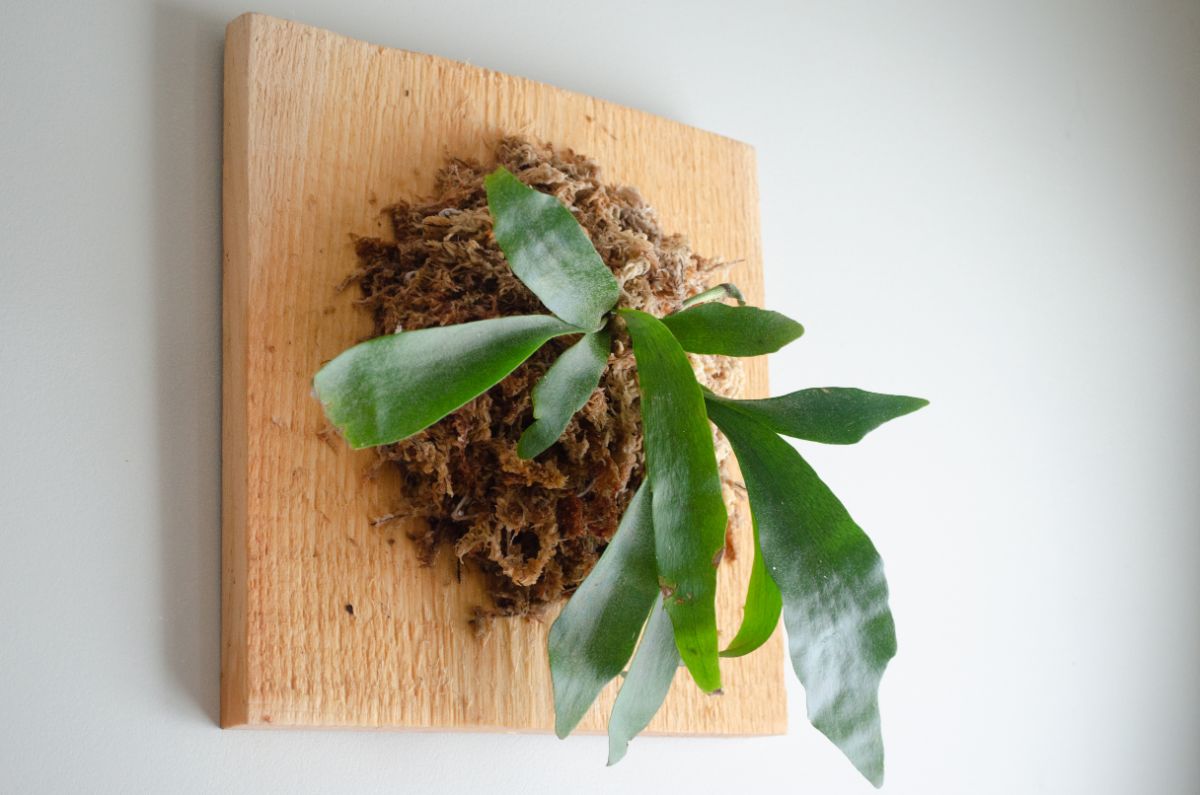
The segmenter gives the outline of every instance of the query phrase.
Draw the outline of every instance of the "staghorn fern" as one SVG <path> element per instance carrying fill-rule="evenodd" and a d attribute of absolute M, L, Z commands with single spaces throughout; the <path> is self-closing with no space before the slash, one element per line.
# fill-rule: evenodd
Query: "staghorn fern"
<path fill-rule="evenodd" d="M 610 544 L 551 627 L 548 650 L 555 698 L 556 734 L 567 737 L 607 683 L 627 670 L 609 721 L 609 765 L 623 758 L 630 740 L 645 728 L 663 701 L 681 663 L 704 692 L 721 692 L 719 658 L 746 655 L 766 642 L 783 614 L 793 666 L 806 691 L 809 718 L 875 786 L 883 784 L 883 752 L 877 697 L 880 678 L 897 647 L 882 563 L 871 542 L 804 459 L 782 436 L 830 444 L 852 444 L 883 423 L 927 405 L 923 399 L 840 388 L 811 389 L 762 400 L 734 400 L 711 394 L 697 383 L 686 353 L 756 356 L 775 352 L 804 333 L 801 325 L 778 313 L 745 305 L 736 287 L 724 284 L 688 299 L 680 311 L 663 318 L 616 307 L 620 288 L 569 210 L 500 167 L 484 180 L 496 238 L 514 272 L 553 314 L 493 319 L 381 336 L 350 348 L 317 372 L 314 387 L 327 415 L 354 448 L 391 444 L 423 430 L 495 385 L 554 336 L 582 335 L 550 368 L 532 391 L 534 421 L 519 439 L 518 455 L 533 459 L 553 444 L 599 383 L 612 343 L 610 325 L 623 321 L 632 339 L 641 395 L 646 475 Z M 727 521 L 709 420 L 728 437 L 745 480 L 753 520 L 755 555 L 740 628 L 726 650 L 718 648 L 715 606 L 716 574 Z"/>

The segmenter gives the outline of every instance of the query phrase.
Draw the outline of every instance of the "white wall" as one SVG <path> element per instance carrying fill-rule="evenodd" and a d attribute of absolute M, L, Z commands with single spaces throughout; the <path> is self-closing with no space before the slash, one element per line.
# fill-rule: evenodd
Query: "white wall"
<path fill-rule="evenodd" d="M 852 448 L 811 450 L 811 459 L 875 539 L 888 563 L 902 650 L 885 677 L 882 694 L 891 793 L 1194 793 L 1200 776 L 1200 480 L 1200 9 L 1195 2 L 787 3 L 486 2 L 260 0 L 257 8 L 381 43 L 463 59 L 615 100 L 745 140 L 758 146 L 770 305 L 804 321 L 810 333 L 772 365 L 776 391 L 830 383 L 927 395 L 934 405 Z M 4 2 L 0 2 L 0 633 L 0 790 L 12 792 L 735 791 L 867 792 L 871 789 L 803 719 L 803 693 L 791 687 L 792 733 L 775 739 L 641 739 L 618 768 L 605 770 L 602 738 L 327 732 L 222 732 L 214 726 L 218 684 L 219 310 L 219 73 L 224 23 L 247 8 L 234 1 Z"/>

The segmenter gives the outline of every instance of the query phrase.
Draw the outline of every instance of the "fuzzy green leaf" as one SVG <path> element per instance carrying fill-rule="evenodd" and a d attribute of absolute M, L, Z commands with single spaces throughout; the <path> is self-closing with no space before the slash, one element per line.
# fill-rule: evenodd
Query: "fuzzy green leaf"
<path fill-rule="evenodd" d="M 561 355 L 535 386 L 532 392 L 533 413 L 535 420 L 523 433 L 518 443 L 518 456 L 527 459 L 535 457 L 552 445 L 562 434 L 573 415 L 584 406 L 598 385 L 607 363 L 611 345 L 611 333 L 605 329 L 584 336 Z"/>
<path fill-rule="evenodd" d="M 739 657 L 756 650 L 768 640 L 777 626 L 782 609 L 782 596 L 778 587 L 767 571 L 760 545 L 758 523 L 752 516 L 754 547 L 754 556 L 741 625 L 736 635 L 727 648 L 719 654 L 723 657 Z"/>
<path fill-rule="evenodd" d="M 742 357 L 773 353 L 803 334 L 803 326 L 779 313 L 750 306 L 730 306 L 718 303 L 703 303 L 665 317 L 662 320 L 686 351 L 698 354 L 717 354 Z"/>
<path fill-rule="evenodd" d="M 617 282 L 598 254 L 586 233 L 569 210 L 553 196 L 531 189 L 501 166 L 485 178 L 488 205 L 493 219 L 495 237 L 516 276 L 533 292 L 551 312 L 569 323 L 589 331 L 599 330 L 603 323 L 603 316 L 615 306 L 620 292 Z"/>
<path fill-rule="evenodd" d="M 661 596 L 653 608 L 641 641 L 616 699 L 608 724 L 609 746 L 608 766 L 614 765 L 625 756 L 629 742 L 647 726 L 665 700 L 681 660 L 674 640 L 671 620 L 662 605 Z"/>
<path fill-rule="evenodd" d="M 777 433 L 805 440 L 829 444 L 854 444 L 861 440 L 866 434 L 888 421 L 915 411 L 927 405 L 928 401 L 920 398 L 867 392 L 856 388 L 827 387 L 807 389 L 772 398 L 753 400 L 735 400 L 706 395 L 709 400 L 715 400 L 753 418 Z"/>
<path fill-rule="evenodd" d="M 793 667 L 805 688 L 810 722 L 837 745 L 861 773 L 876 786 L 882 785 L 884 758 L 878 706 L 878 686 L 883 673 L 897 646 L 882 562 L 873 545 L 839 501 L 791 445 L 768 428 L 727 405 L 709 399 L 709 415 L 730 440 L 747 487 L 751 509 L 760 528 L 761 547 L 767 569 L 783 594 L 785 624 Z"/>
<path fill-rule="evenodd" d="M 641 399 L 646 469 L 652 490 L 657 568 L 680 655 L 700 688 L 708 693 L 720 689 L 720 681 L 715 605 L 717 552 L 723 547 L 727 520 L 710 426 L 707 421 L 704 398 L 684 351 L 662 322 L 642 311 L 621 309 L 633 342 Z"/>
<path fill-rule="evenodd" d="M 557 736 L 564 738 L 573 730 L 606 684 L 621 672 L 631 656 L 649 611 L 659 593 L 654 557 L 654 536 L 649 484 L 644 482 L 631 501 L 612 540 L 590 573 L 567 603 L 551 628 L 549 636 L 549 655 L 553 686 Z"/>
<path fill-rule="evenodd" d="M 548 315 L 506 317 L 380 336 L 350 348 L 324 366 L 314 378 L 315 391 L 329 419 L 355 449 L 396 442 L 418 432 L 457 409 L 503 379 L 551 337 L 575 333 L 581 330 Z"/>

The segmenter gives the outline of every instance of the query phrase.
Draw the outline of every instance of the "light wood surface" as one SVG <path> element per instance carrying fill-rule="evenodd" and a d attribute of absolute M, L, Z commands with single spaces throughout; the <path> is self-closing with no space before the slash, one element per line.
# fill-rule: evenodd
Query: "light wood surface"
<path fill-rule="evenodd" d="M 379 209 L 392 201 L 428 194 L 435 172 L 448 154 L 485 159 L 500 134 L 520 133 L 589 154 L 603 166 L 607 180 L 636 186 L 657 209 L 665 229 L 686 234 L 697 252 L 741 263 L 732 275 L 752 303 L 763 301 L 754 150 L 746 145 L 657 117 L 537 83 L 425 55 L 373 46 L 320 30 L 259 15 L 246 15 L 229 24 L 226 43 L 223 190 L 224 273 L 222 726 L 308 726 L 549 731 L 553 723 L 551 687 L 545 651 L 549 621 L 500 620 L 484 641 L 475 639 L 465 619 L 482 594 L 470 577 L 456 583 L 450 553 L 435 568 L 420 567 L 401 522 L 374 528 L 368 520 L 395 507 L 387 471 L 374 480 L 365 476 L 374 456 L 317 435 L 325 426 L 310 380 L 322 363 L 371 332 L 371 318 L 353 305 L 354 292 L 334 289 L 357 266 L 349 234 L 386 234 Z M 778 631 L 766 647 L 744 659 L 722 661 L 725 695 L 705 697 L 682 672 L 650 732 L 686 734 L 770 734 L 786 730 L 781 639 Z M 738 561 L 722 567 L 718 613 L 724 643 L 737 630 L 751 561 L 749 527 L 737 528 Z M 608 688 L 581 724 L 580 731 L 603 730 L 616 688 Z M 751 359 L 747 372 L 750 394 L 766 394 L 765 363 Z"/>

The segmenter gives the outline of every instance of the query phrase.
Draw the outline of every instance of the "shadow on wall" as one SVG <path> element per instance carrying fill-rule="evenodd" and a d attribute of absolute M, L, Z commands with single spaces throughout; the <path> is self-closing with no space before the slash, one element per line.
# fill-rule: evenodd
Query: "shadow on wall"
<path fill-rule="evenodd" d="M 200 9 L 156 2 L 149 6 L 152 24 L 152 83 L 153 232 L 157 394 L 157 431 L 162 570 L 163 657 L 172 690 L 166 702 L 189 701 L 215 724 L 219 706 L 220 567 L 220 391 L 221 312 L 220 223 L 222 58 L 225 20 Z"/>

